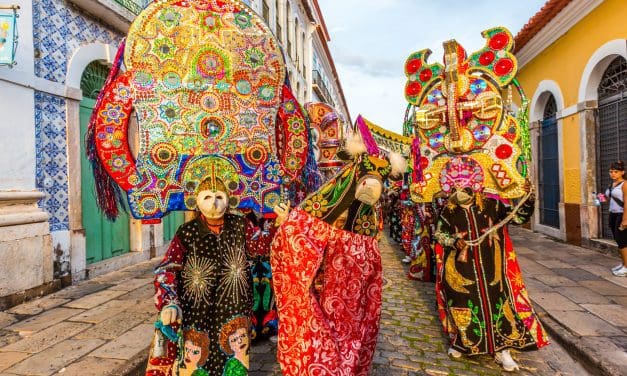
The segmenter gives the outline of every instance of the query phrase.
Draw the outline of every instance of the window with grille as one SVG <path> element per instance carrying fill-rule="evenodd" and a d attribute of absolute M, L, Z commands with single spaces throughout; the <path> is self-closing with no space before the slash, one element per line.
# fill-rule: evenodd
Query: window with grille
<path fill-rule="evenodd" d="M 611 163 L 620 159 L 627 161 L 627 61 L 621 57 L 617 57 L 610 64 L 604 73 L 598 88 L 598 102 L 597 171 L 598 191 L 604 192 L 611 183 L 608 171 Z M 609 209 L 607 205 L 601 207 L 602 234 L 603 238 L 613 238 L 608 224 Z"/>
<path fill-rule="evenodd" d="M 557 105 L 554 97 L 552 94 L 546 104 L 544 110 L 539 143 L 540 150 L 539 173 L 539 181 L 540 223 L 551 227 L 560 228 L 559 208 L 560 196 L 559 165 L 557 116 Z"/>

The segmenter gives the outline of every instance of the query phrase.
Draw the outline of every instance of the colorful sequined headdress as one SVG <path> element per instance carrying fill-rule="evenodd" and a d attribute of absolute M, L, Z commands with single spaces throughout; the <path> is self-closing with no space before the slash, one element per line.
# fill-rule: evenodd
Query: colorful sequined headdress
<path fill-rule="evenodd" d="M 277 41 L 261 18 L 239 0 L 162 0 L 149 5 L 135 20 L 129 30 L 123 57 L 127 71 L 121 74 L 114 68 L 94 110 L 88 142 L 91 146 L 90 159 L 126 192 L 133 217 L 143 219 L 158 219 L 170 210 L 190 210 L 195 208 L 194 191 L 209 169 L 219 169 L 220 173 L 238 177 L 229 180 L 230 193 L 239 199 L 237 207 L 267 213 L 279 201 L 281 184 L 298 176 L 306 161 L 308 138 L 303 113 L 285 82 L 285 63 Z M 132 109 L 136 112 L 139 125 L 139 152 L 136 160 L 132 156 L 128 142 L 128 122 Z M 101 181 L 99 185 L 109 202 L 100 203 L 108 216 L 115 217 L 116 205 L 111 203 L 111 185 Z M 96 171 L 97 180 L 105 180 L 106 174 Z"/>
<path fill-rule="evenodd" d="M 345 133 L 344 125 L 345 121 L 335 109 L 325 103 L 319 102 L 311 102 L 304 105 L 310 121 L 310 125 L 312 133 L 312 142 L 315 158 L 319 169 L 323 172 L 337 172 L 345 163 L 337 158 L 337 153 L 342 143 Z"/>
<path fill-rule="evenodd" d="M 405 88 L 405 96 L 413 111 L 412 130 L 416 138 L 413 148 L 414 164 L 411 189 L 413 197 L 420 201 L 430 202 L 433 195 L 440 191 L 450 192 L 452 188 L 470 187 L 475 191 L 485 190 L 505 198 L 517 198 L 524 195 L 523 187 L 530 150 L 526 115 L 527 101 L 515 78 L 517 71 L 516 57 L 512 54 L 513 38 L 508 29 L 497 27 L 481 33 L 488 42 L 483 48 L 467 56 L 466 51 L 454 39 L 444 43 L 444 66 L 438 63 L 430 64 L 426 61 L 432 51 L 424 50 L 411 54 L 405 64 L 405 72 L 408 79 Z M 522 101 L 518 119 L 511 114 L 511 85 L 519 91 Z"/>

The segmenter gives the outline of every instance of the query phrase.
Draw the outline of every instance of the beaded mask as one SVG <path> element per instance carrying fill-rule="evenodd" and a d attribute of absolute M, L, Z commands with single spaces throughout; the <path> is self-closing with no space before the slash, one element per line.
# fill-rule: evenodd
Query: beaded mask
<path fill-rule="evenodd" d="M 407 78 L 405 96 L 413 110 L 413 133 L 419 142 L 413 151 L 414 165 L 413 181 L 411 186 L 412 196 L 416 201 L 430 202 L 434 194 L 441 191 L 449 192 L 454 187 L 471 187 L 473 191 L 485 191 L 498 194 L 504 198 L 516 198 L 524 195 L 523 187 L 529 154 L 518 144 L 529 145 L 526 117 L 526 98 L 514 78 L 517 71 L 516 57 L 512 54 L 513 38 L 507 29 L 499 27 L 482 32 L 487 41 L 483 48 L 467 56 L 466 51 L 454 39 L 444 43 L 444 66 L 438 63 L 428 64 L 427 59 L 432 51 L 424 50 L 411 54 L 404 65 Z M 510 113 L 511 98 L 503 98 L 502 93 L 511 93 L 511 84 L 517 88 L 523 99 L 520 121 Z"/>
<path fill-rule="evenodd" d="M 313 151 L 318 168 L 325 176 L 334 176 L 345 163 L 337 157 L 345 132 L 344 127 L 344 121 L 335 109 L 325 103 L 319 102 L 312 102 L 304 104 L 304 106 L 310 121 Z"/>

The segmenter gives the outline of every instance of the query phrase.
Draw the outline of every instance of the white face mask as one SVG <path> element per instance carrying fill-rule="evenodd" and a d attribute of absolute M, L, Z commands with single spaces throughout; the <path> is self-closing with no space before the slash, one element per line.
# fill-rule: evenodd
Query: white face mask
<path fill-rule="evenodd" d="M 208 219 L 218 219 L 223 217 L 228 207 L 228 196 L 225 192 L 221 191 L 203 190 L 198 193 L 196 199 L 197 206 L 204 216 Z"/>
<path fill-rule="evenodd" d="M 381 182 L 377 179 L 373 178 L 365 178 L 359 182 L 356 189 L 355 198 L 360 201 L 368 205 L 374 205 L 379 199 L 381 195 L 382 191 L 382 186 Z"/>

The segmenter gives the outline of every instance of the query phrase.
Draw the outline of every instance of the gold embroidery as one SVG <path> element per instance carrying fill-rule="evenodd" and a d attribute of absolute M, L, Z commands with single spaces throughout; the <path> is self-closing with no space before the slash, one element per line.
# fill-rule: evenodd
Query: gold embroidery
<path fill-rule="evenodd" d="M 513 311 L 511 307 L 509 297 L 502 306 L 505 318 L 508 320 L 512 329 L 510 338 L 514 339 L 518 339 L 521 338 L 521 335 L 517 329 L 516 324 L 515 316 Z"/>
<path fill-rule="evenodd" d="M 468 279 L 459 273 L 455 267 L 455 261 L 454 252 L 450 252 L 447 258 L 445 266 L 445 279 L 448 285 L 454 290 L 461 293 L 469 294 L 469 292 L 464 286 L 470 285 L 474 284 L 474 281 Z"/>
<path fill-rule="evenodd" d="M 469 347 L 473 344 L 467 339 L 466 331 L 471 321 L 471 310 L 468 308 L 450 307 L 450 312 L 456 327 L 458 328 L 458 331 L 461 336 L 463 345 Z"/>
<path fill-rule="evenodd" d="M 496 232 L 491 235 L 491 241 L 494 246 L 494 278 L 490 285 L 495 286 L 498 282 L 501 293 L 503 291 L 502 270 L 502 262 L 503 264 L 502 255 L 502 250 L 500 244 L 500 238 Z M 490 219 L 490 226 L 492 226 L 492 222 Z"/>

